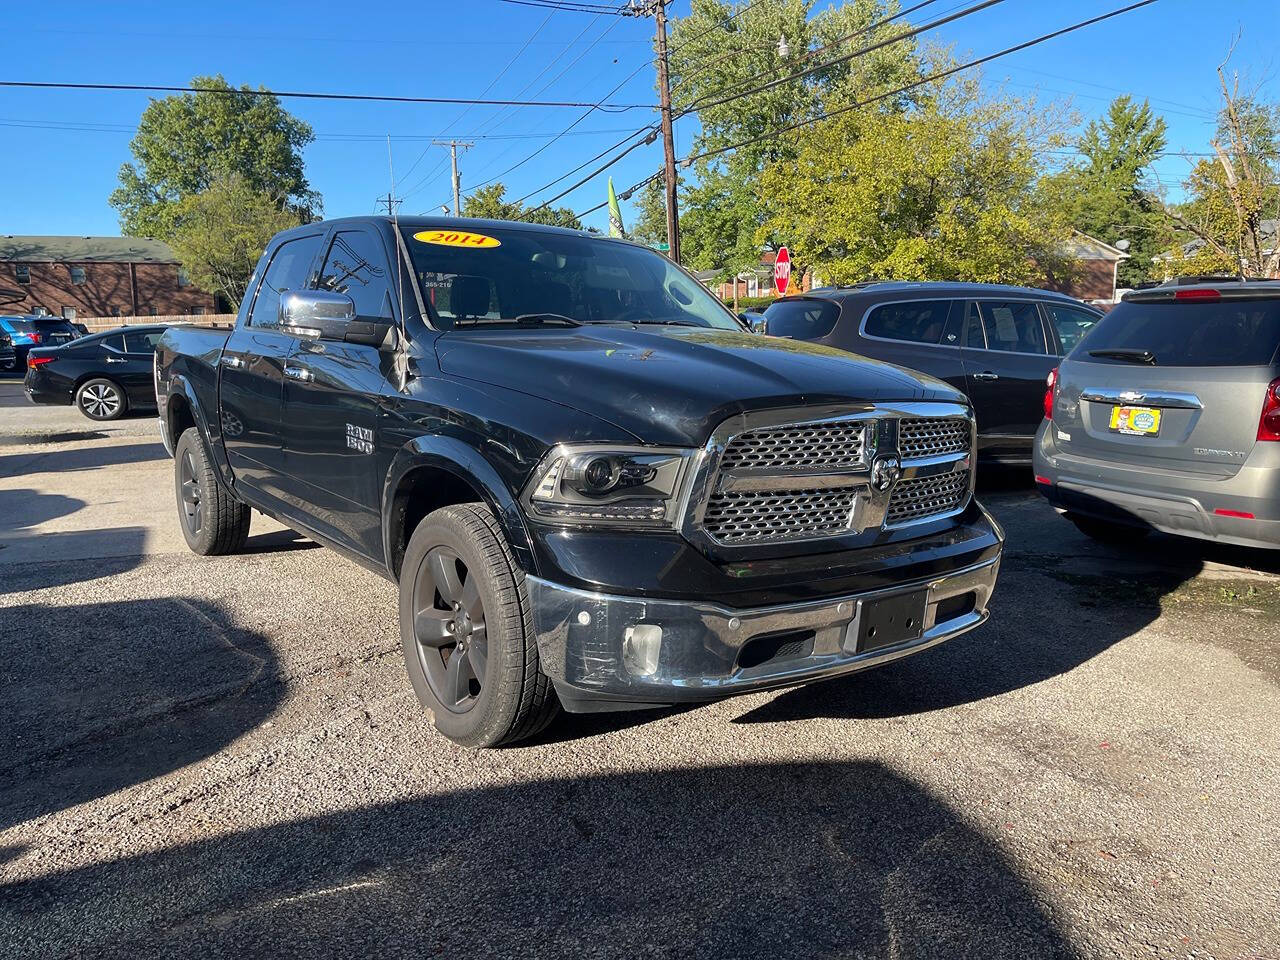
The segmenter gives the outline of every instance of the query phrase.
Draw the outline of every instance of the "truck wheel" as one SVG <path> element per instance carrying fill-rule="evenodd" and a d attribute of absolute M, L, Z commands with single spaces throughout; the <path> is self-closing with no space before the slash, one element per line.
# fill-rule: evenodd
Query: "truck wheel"
<path fill-rule="evenodd" d="M 525 739 L 541 731 L 554 716 L 559 705 L 549 679 L 541 672 L 524 574 L 513 559 L 493 513 L 481 502 L 444 507 L 428 515 L 416 528 L 407 546 L 400 578 L 400 620 L 403 649 L 412 686 L 440 732 L 458 744 L 473 747 L 490 747 Z"/>
<path fill-rule="evenodd" d="M 113 381 L 102 378 L 88 380 L 80 386 L 76 394 L 76 405 L 85 416 L 96 421 L 109 421 L 119 418 L 127 410 L 127 401 L 124 391 Z"/>
<path fill-rule="evenodd" d="M 249 506 L 234 497 L 219 484 L 214 474 L 214 469 L 197 428 L 192 426 L 182 433 L 175 450 L 175 485 L 179 520 L 184 537 L 190 549 L 201 556 L 236 553 L 243 548 L 249 532 L 251 513 Z"/>
<path fill-rule="evenodd" d="M 1102 543 L 1114 545 L 1132 544 L 1145 538 L 1150 533 L 1148 529 L 1134 525 L 1112 522 L 1075 514 L 1068 514 L 1067 518 L 1076 526 L 1079 531 L 1092 539 Z"/>

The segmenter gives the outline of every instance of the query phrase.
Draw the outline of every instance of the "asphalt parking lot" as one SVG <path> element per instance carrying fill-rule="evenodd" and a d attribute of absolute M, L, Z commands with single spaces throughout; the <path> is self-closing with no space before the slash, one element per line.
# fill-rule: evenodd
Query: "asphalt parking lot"
<path fill-rule="evenodd" d="M 1008 547 L 989 625 L 926 654 L 853 678 L 681 711 L 562 718 L 535 744 L 485 753 L 459 749 L 432 731 L 410 690 L 401 660 L 392 585 L 258 516 L 246 555 L 208 560 L 188 554 L 175 522 L 171 470 L 149 416 L 99 426 L 68 409 L 30 408 L 12 378 L 0 383 L 0 949 L 3 957 L 685 957 L 1280 957 L 1280 558 L 1153 538 L 1136 551 L 1097 547 L 1051 513 L 1020 475 L 984 479 L 982 497 L 1008 529 Z"/>

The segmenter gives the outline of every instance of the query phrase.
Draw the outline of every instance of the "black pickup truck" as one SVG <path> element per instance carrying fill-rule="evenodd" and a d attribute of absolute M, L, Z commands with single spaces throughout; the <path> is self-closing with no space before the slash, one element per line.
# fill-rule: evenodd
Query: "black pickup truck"
<path fill-rule="evenodd" d="M 983 623 L 997 574 L 1004 535 L 972 495 L 974 420 L 962 394 L 938 380 L 821 346 L 755 335 L 692 277 L 659 254 L 628 242 L 554 228 L 476 220 L 365 217 L 310 224 L 275 236 L 255 270 L 233 331 L 173 327 L 157 349 L 155 379 L 165 445 L 175 458 L 176 505 L 187 543 L 200 554 L 233 553 L 245 544 L 253 508 L 399 583 L 399 623 L 409 678 L 440 731 L 460 744 L 485 747 L 532 736 L 562 707 L 576 713 L 691 702 L 836 676 L 913 654 Z"/>

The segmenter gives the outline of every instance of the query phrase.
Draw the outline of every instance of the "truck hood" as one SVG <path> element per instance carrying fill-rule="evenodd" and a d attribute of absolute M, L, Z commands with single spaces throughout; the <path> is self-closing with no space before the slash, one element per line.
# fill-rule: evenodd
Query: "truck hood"
<path fill-rule="evenodd" d="M 575 408 L 618 426 L 648 444 L 701 446 L 715 426 L 736 413 L 759 408 L 854 401 L 872 402 L 926 400 L 965 402 L 964 395 L 941 381 L 896 366 L 816 344 L 739 332 L 686 327 L 593 325 L 567 329 L 453 331 L 437 340 L 437 354 L 443 374 L 497 385 Z"/>

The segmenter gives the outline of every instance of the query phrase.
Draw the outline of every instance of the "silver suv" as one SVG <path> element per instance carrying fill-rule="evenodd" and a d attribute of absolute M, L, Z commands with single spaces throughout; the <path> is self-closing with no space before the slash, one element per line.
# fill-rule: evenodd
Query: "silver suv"
<path fill-rule="evenodd" d="M 1091 537 L 1112 540 L 1140 536 L 1151 529 L 1226 543 L 1271 548 L 1280 544 L 1280 281 L 1215 281 L 1211 285 L 1165 286 L 1130 293 L 1083 338 L 1048 379 L 1044 419 L 1036 437 L 1034 465 L 1038 488 L 1051 503 Z"/>

